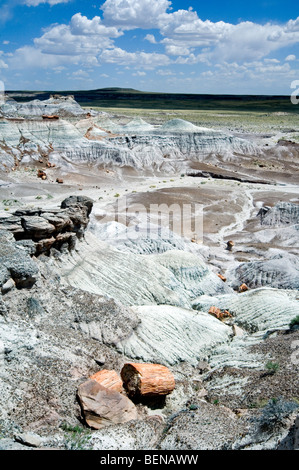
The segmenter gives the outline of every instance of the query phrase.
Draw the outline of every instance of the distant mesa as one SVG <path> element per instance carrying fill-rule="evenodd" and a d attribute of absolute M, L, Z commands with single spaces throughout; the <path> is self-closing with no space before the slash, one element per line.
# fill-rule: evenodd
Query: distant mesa
<path fill-rule="evenodd" d="M 66 95 L 55 94 L 51 94 L 50 97 L 50 99 L 62 101 L 74 100 L 75 99 L 74 95 L 68 95 L 64 96 Z"/>
<path fill-rule="evenodd" d="M 162 125 L 160 129 L 163 130 L 167 131 L 186 132 L 201 132 L 205 131 L 214 132 L 210 129 L 196 126 L 190 122 L 177 118 L 169 121 L 168 121 Z"/>

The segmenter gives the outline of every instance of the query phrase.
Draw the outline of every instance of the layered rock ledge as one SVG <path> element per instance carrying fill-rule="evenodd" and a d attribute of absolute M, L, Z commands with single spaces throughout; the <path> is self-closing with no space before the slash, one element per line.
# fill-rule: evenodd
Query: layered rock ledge
<path fill-rule="evenodd" d="M 74 250 L 77 239 L 81 239 L 88 224 L 93 202 L 90 198 L 79 196 L 71 196 L 61 202 L 61 207 L 57 209 L 27 208 L 17 210 L 10 217 L 0 217 L 0 286 L 2 290 L 8 288 L 7 283 L 12 282 L 18 287 L 28 287 L 35 282 L 38 269 L 32 257 L 37 257 L 42 254 L 47 255 Z"/>

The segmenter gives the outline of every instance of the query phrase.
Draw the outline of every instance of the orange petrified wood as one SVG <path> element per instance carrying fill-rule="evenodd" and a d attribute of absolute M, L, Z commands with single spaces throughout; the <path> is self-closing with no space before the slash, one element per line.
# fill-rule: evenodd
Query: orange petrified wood
<path fill-rule="evenodd" d="M 121 376 L 124 383 L 124 386 L 129 396 L 139 395 L 144 396 L 161 396 L 170 394 L 175 389 L 175 383 L 174 376 L 167 367 L 159 364 L 128 363 L 123 366 L 121 372 Z"/>
<path fill-rule="evenodd" d="M 121 379 L 115 370 L 108 370 L 104 369 L 94 374 L 89 379 L 94 380 L 106 388 L 116 391 L 120 393 L 123 391 L 123 384 Z"/>

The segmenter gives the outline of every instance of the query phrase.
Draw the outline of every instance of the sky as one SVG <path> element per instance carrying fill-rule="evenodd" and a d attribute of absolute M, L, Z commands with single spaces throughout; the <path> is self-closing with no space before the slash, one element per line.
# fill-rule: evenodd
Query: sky
<path fill-rule="evenodd" d="M 143 91 L 181 93 L 291 95 L 292 84 L 299 79 L 299 9 L 294 0 L 277 0 L 244 2 L 235 0 L 99 0 L 84 1 L 72 0 L 0 0 L 0 78 L 6 90 L 79 90 L 112 87 L 132 88 Z"/>

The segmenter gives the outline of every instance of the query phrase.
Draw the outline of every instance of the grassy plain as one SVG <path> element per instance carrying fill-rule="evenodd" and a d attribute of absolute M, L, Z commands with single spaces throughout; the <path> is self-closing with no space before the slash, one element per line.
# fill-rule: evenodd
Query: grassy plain
<path fill-rule="evenodd" d="M 135 117 L 140 117 L 153 124 L 161 124 L 169 119 L 178 118 L 186 120 L 200 126 L 243 133 L 255 133 L 260 134 L 265 133 L 285 135 L 299 142 L 299 105 L 292 104 L 289 96 L 235 95 L 204 95 L 144 92 L 132 89 L 114 88 L 105 88 L 96 90 L 64 91 L 60 92 L 54 91 L 37 92 L 29 91 L 8 91 L 7 94 L 17 101 L 22 102 L 34 99 L 47 100 L 51 94 L 73 95 L 75 99 L 82 107 L 107 112 L 112 115 L 116 122 L 125 123 Z"/>
<path fill-rule="evenodd" d="M 198 126 L 208 127 L 221 129 L 232 130 L 242 133 L 249 132 L 255 132 L 259 133 L 270 132 L 293 133 L 295 137 L 299 138 L 299 115 L 291 113 L 281 112 L 239 111 L 223 110 L 179 109 L 168 110 L 160 109 L 126 108 L 104 107 L 97 107 L 93 106 L 92 108 L 98 111 L 106 112 L 112 115 L 115 122 L 124 123 L 135 117 L 139 117 L 152 124 L 162 124 L 166 121 L 177 118 L 186 120 Z"/>

